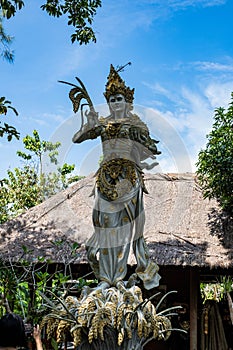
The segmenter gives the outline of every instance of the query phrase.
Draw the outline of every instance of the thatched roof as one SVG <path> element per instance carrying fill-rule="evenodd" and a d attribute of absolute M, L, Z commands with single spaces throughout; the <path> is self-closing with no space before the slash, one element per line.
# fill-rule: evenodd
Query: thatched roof
<path fill-rule="evenodd" d="M 146 223 L 144 235 L 148 244 L 151 257 L 161 265 L 182 265 L 206 267 L 221 267 L 226 268 L 233 267 L 233 225 L 220 213 L 216 202 L 203 199 L 202 193 L 193 174 L 145 174 L 145 181 L 149 194 L 144 196 L 144 200 L 146 215 Z M 70 258 L 70 247 L 74 242 L 78 242 L 80 246 L 74 259 L 75 263 L 86 263 L 85 243 L 93 232 L 92 221 L 92 210 L 94 198 L 90 197 L 94 184 L 94 179 L 91 175 L 81 180 L 71 187 L 61 192 L 16 218 L 0 226 L 0 253 L 2 257 L 15 259 L 19 259 L 23 252 L 28 259 L 37 260 L 37 256 L 43 256 L 57 262 L 63 262 Z M 134 264 L 132 256 L 129 263 Z"/>

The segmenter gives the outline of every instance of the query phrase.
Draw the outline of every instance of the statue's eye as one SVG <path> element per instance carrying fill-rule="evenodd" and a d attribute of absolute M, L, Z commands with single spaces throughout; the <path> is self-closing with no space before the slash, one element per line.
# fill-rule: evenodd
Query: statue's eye
<path fill-rule="evenodd" d="M 115 98 L 111 98 L 110 101 L 111 102 L 116 102 Z"/>
<path fill-rule="evenodd" d="M 124 99 L 121 97 L 117 97 L 117 101 L 122 101 Z"/>

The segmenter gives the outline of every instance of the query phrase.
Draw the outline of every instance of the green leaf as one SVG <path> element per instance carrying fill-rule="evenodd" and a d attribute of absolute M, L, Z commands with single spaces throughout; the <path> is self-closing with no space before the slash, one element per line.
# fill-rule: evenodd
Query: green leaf
<path fill-rule="evenodd" d="M 58 344 L 54 338 L 52 338 L 51 341 L 52 348 L 55 350 L 58 350 Z"/>
<path fill-rule="evenodd" d="M 74 244 L 73 242 L 72 249 L 72 250 L 76 250 L 77 249 L 80 247 L 79 243 L 75 242 Z"/>

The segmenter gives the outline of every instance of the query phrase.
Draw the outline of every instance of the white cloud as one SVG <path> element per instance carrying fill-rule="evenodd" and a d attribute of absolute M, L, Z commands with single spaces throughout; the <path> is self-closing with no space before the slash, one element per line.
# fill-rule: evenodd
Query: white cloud
<path fill-rule="evenodd" d="M 51 120 L 49 121 L 54 121 L 60 123 L 64 122 L 65 118 L 64 116 L 63 118 L 63 116 L 59 114 L 47 113 L 43 113 L 42 118 L 43 119 L 48 121 Z"/>
<path fill-rule="evenodd" d="M 165 8 L 168 9 L 177 11 L 180 10 L 184 10 L 189 7 L 209 7 L 223 5 L 225 4 L 227 0 L 144 0 L 143 3 L 149 5 L 157 6 L 161 9 Z M 143 1 L 140 1 L 141 4 L 142 2 Z"/>
<path fill-rule="evenodd" d="M 97 35 L 98 40 L 97 43 L 99 43 L 101 38 L 105 46 L 101 49 L 111 46 L 116 38 L 122 38 L 118 40 L 126 40 L 134 30 L 139 28 L 146 30 L 151 26 L 154 21 L 160 18 L 166 18 L 174 12 L 181 10 L 185 10 L 190 7 L 208 7 L 226 4 L 226 0 L 143 0 L 145 1 L 140 0 L 134 1 L 133 6 L 131 1 L 119 0 L 117 2 L 105 1 L 101 9 L 96 16 L 94 25 Z M 112 37 L 112 41 L 108 39 Z M 100 37 L 98 37 L 100 33 Z"/>
<path fill-rule="evenodd" d="M 35 118 L 31 118 L 31 120 L 40 126 L 47 126 L 48 128 L 49 124 L 47 123 L 48 122 L 42 119 Z"/>
<path fill-rule="evenodd" d="M 204 93 L 208 99 L 213 109 L 220 107 L 228 108 L 227 107 L 230 102 L 231 98 L 231 92 L 233 92 L 233 81 L 229 81 L 231 82 L 219 83 L 215 83 L 217 82 L 211 83 L 209 84 L 204 91 Z"/>
<path fill-rule="evenodd" d="M 210 71 L 227 72 L 233 72 L 233 65 L 231 61 L 229 64 L 224 64 L 216 62 L 204 61 L 196 61 L 198 62 L 193 62 L 193 65 L 198 69 L 204 71 Z M 232 59 L 231 60 L 232 62 Z"/>
<path fill-rule="evenodd" d="M 208 80 L 204 80 L 205 84 L 198 91 L 195 86 L 195 91 L 185 86 L 179 90 L 176 90 L 176 103 L 174 104 L 174 94 L 172 90 L 157 84 L 147 84 L 156 95 L 156 98 L 159 99 L 158 95 L 165 96 L 173 103 L 167 103 L 167 111 L 163 112 L 158 105 L 153 114 L 147 116 L 147 122 L 150 129 L 156 133 L 161 141 L 161 145 L 164 151 L 159 160 L 162 171 L 167 171 L 174 172 L 177 170 L 180 172 L 195 170 L 195 165 L 197 161 L 197 157 L 200 150 L 205 147 L 206 141 L 206 136 L 212 128 L 214 112 L 215 108 L 221 106 L 226 107 L 230 101 L 230 94 L 233 89 L 233 81 L 221 82 L 215 82 L 214 78 Z"/>
<path fill-rule="evenodd" d="M 172 7 L 177 9 L 182 8 L 184 8 L 192 6 L 198 6 L 209 7 L 214 6 L 221 5 L 226 3 L 226 0 L 167 0 L 167 2 L 168 6 L 172 6 Z"/>
<path fill-rule="evenodd" d="M 166 96 L 169 95 L 170 97 L 170 91 L 164 87 L 160 84 L 158 83 L 150 84 L 146 82 L 143 82 L 144 85 L 148 87 L 156 93 L 160 93 Z"/>
<path fill-rule="evenodd" d="M 209 103 L 205 98 L 205 96 L 204 96 L 199 93 L 192 91 L 185 87 L 183 88 L 182 89 L 182 98 L 186 101 L 187 111 L 184 115 L 184 117 L 187 121 L 186 125 L 193 129 L 206 131 L 208 128 L 210 120 L 210 117 L 212 110 L 210 107 Z"/>
<path fill-rule="evenodd" d="M 135 108 L 135 112 L 145 121 L 149 128 L 152 138 L 159 140 L 158 149 L 162 151 L 162 155 L 157 157 L 162 171 L 167 171 L 168 168 L 170 172 L 183 172 L 192 171 L 191 163 L 190 161 L 189 152 L 186 146 L 184 136 L 179 131 L 176 123 L 174 126 L 175 122 L 179 123 L 180 121 L 176 119 L 172 112 L 168 112 L 164 113 L 158 110 L 157 110 L 136 105 Z M 158 166 L 153 171 L 160 171 Z"/>
<path fill-rule="evenodd" d="M 165 87 L 158 83 L 157 82 L 155 83 L 142 82 L 142 84 L 150 89 L 153 93 L 154 94 L 158 96 L 163 96 L 170 101 L 178 105 L 181 105 L 182 103 L 179 93 L 175 92 L 177 91 L 172 90 L 167 87 Z M 160 101 L 159 103 L 156 99 L 155 103 L 157 106 L 161 106 L 164 104 Z M 147 105 L 154 106 L 154 105 L 152 102 L 154 101 L 150 99 L 150 100 Z"/>
<path fill-rule="evenodd" d="M 226 3 L 226 0 L 145 0 L 144 3 L 151 4 L 163 7 L 169 7 L 176 10 L 183 9 L 187 7 L 193 6 L 198 6 L 209 7 L 213 6 L 222 5 Z"/>

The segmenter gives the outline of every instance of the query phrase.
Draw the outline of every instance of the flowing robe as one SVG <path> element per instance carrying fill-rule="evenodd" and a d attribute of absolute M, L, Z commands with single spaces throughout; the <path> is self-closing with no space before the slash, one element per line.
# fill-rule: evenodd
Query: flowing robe
<path fill-rule="evenodd" d="M 127 271 L 127 262 L 131 245 L 137 262 L 136 274 L 143 282 L 145 288 L 148 289 L 158 286 L 160 277 L 158 273 L 158 266 L 149 259 L 148 250 L 143 235 L 145 220 L 145 216 L 143 204 L 143 194 L 146 190 L 143 179 L 143 173 L 141 167 L 141 161 L 149 157 L 154 157 L 154 154 L 159 154 L 155 145 L 156 141 L 150 138 L 148 130 L 145 124 L 135 115 L 131 115 L 131 118 L 126 118 L 119 120 L 114 120 L 110 117 L 100 119 L 100 123 L 96 127 L 92 128 L 84 127 L 84 131 L 77 133 L 74 137 L 74 142 L 81 142 L 87 139 L 101 137 L 103 153 L 103 160 L 96 175 L 95 202 L 93 210 L 93 220 L 94 232 L 86 245 L 88 260 L 97 278 L 114 286 L 125 278 Z"/>

